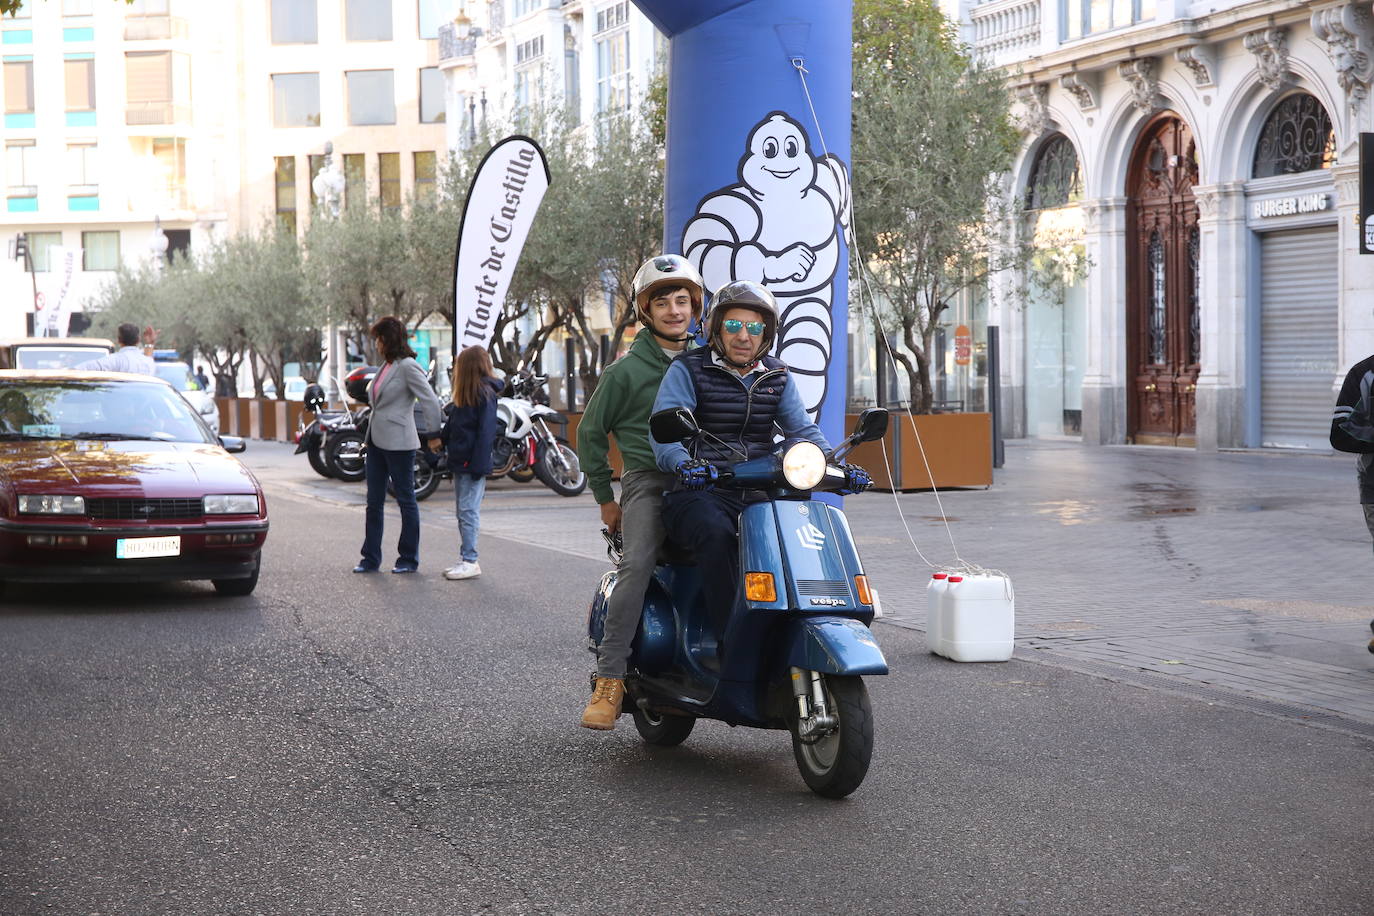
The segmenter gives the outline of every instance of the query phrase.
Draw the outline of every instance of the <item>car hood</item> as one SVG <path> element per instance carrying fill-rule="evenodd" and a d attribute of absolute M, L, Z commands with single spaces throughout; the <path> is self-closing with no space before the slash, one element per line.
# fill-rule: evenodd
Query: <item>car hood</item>
<path fill-rule="evenodd" d="M 197 497 L 209 493 L 247 493 L 261 490 L 255 477 L 240 461 L 215 444 L 176 442 L 75 440 L 0 441 L 0 479 L 16 493 L 54 492 L 116 497 L 120 496 Z"/>

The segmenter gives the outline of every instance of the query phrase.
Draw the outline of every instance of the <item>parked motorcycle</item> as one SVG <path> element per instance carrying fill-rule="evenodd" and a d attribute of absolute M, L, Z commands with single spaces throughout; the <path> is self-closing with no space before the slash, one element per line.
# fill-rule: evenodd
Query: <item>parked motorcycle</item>
<path fill-rule="evenodd" d="M 366 410 L 354 411 L 342 409 L 329 409 L 323 388 L 316 383 L 306 387 L 303 400 L 306 408 L 313 415 L 308 425 L 303 414 L 298 426 L 296 455 L 305 452 L 312 469 L 326 478 L 361 479 L 348 476 L 346 470 L 343 476 L 336 470 L 336 463 L 329 458 L 330 448 L 338 437 L 351 435 L 359 430 L 359 421 L 366 417 Z"/>
<path fill-rule="evenodd" d="M 521 372 L 512 382 L 512 396 L 497 398 L 497 435 L 493 446 L 491 479 L 507 476 L 522 482 L 536 477 L 553 491 L 564 496 L 576 496 L 586 488 L 587 480 L 576 454 L 564 436 L 554 434 L 549 424 L 567 426 L 567 418 L 546 404 L 537 402 L 538 389 L 547 381 L 546 377 Z"/>
<path fill-rule="evenodd" d="M 687 739 L 699 717 L 731 724 L 790 731 L 796 764 L 807 786 L 824 797 L 841 798 L 856 790 L 867 774 L 873 745 L 873 713 L 862 676 L 888 674 L 886 661 L 869 627 L 874 617 L 873 598 L 845 516 L 838 508 L 811 498 L 813 492 L 841 490 L 846 478 L 838 463 L 856 444 L 881 438 L 887 429 L 888 412 L 874 407 L 863 412 L 855 432 L 828 456 L 807 440 L 787 440 L 776 454 L 737 463 L 722 472 L 716 486 L 767 492 L 767 500 L 746 505 L 739 520 L 739 553 L 743 595 L 735 605 L 720 654 L 701 589 L 702 577 L 719 571 L 701 570 L 679 554 L 658 566 L 647 590 L 625 682 L 627 705 L 641 738 L 652 745 L 673 746 Z M 690 411 L 678 408 L 651 417 L 651 434 L 659 442 L 684 441 L 701 434 Z M 604 575 L 588 610 L 588 645 L 594 653 L 603 632 L 607 602 L 618 580 L 614 569 Z"/>
<path fill-rule="evenodd" d="M 368 387 L 380 367 L 372 366 L 361 366 L 353 370 L 345 377 L 344 388 L 349 398 L 360 405 L 351 415 L 351 422 L 341 425 L 328 436 L 324 454 L 326 463 L 333 475 L 344 481 L 355 482 L 363 480 L 365 476 L 366 437 L 368 418 L 370 412 Z"/>

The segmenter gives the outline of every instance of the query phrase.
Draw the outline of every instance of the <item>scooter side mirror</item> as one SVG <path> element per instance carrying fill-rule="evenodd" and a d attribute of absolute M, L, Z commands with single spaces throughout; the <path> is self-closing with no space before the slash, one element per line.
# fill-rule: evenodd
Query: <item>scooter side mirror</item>
<path fill-rule="evenodd" d="M 882 438 L 886 433 L 889 423 L 889 415 L 886 409 L 878 407 L 865 409 L 861 414 L 857 423 L 854 435 L 856 443 L 874 441 Z"/>
<path fill-rule="evenodd" d="M 683 407 L 665 409 L 650 416 L 650 432 L 654 440 L 664 444 L 684 441 L 699 434 L 699 428 L 691 411 Z"/>

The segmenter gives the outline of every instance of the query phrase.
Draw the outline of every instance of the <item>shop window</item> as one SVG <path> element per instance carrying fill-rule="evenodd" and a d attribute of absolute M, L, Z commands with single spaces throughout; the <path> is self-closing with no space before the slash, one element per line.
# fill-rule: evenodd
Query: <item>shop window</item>
<path fill-rule="evenodd" d="M 273 44 L 314 44 L 318 42 L 317 27 L 317 0 L 271 0 L 271 39 Z"/>
<path fill-rule="evenodd" d="M 392 41 L 392 7 L 391 0 L 345 0 L 346 10 L 346 39 L 350 41 Z"/>
<path fill-rule="evenodd" d="M 1031 173 L 1026 196 L 1026 209 L 1035 210 L 1055 208 L 1077 202 L 1081 198 L 1082 186 L 1078 157 L 1071 142 L 1062 135 L 1055 135 L 1044 143 L 1037 154 Z"/>
<path fill-rule="evenodd" d="M 345 72 L 348 90 L 349 123 L 353 125 L 391 125 L 396 123 L 394 75 L 392 70 L 359 70 Z"/>
<path fill-rule="evenodd" d="M 83 271 L 113 271 L 119 268 L 120 235 L 119 231 L 86 231 L 81 233 L 83 254 Z"/>
<path fill-rule="evenodd" d="M 1306 93 L 1294 93 L 1281 100 L 1267 119 L 1261 132 L 1254 159 L 1253 178 L 1263 178 L 1330 168 L 1336 163 L 1335 135 L 1331 120 L 1324 107 L 1315 97 Z"/>
<path fill-rule="evenodd" d="M 318 73 L 280 73 L 271 75 L 273 98 L 274 128 L 320 126 L 320 85 Z"/>

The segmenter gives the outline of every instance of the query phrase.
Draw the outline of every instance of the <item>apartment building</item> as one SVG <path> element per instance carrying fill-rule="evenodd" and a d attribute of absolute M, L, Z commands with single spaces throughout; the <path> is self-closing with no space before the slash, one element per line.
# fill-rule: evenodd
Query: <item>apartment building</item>
<path fill-rule="evenodd" d="M 16 17 L 0 20 L 5 100 L 4 171 L 7 199 L 0 236 L 27 235 L 35 269 L 33 278 L 12 258 L 0 262 L 0 336 L 23 334 L 32 326 L 35 298 L 51 300 L 60 285 L 49 256 L 54 247 L 80 249 L 80 267 L 62 280 L 77 307 L 124 264 L 195 250 L 215 240 L 274 222 L 303 232 L 314 202 L 312 179 L 324 167 L 326 145 L 331 145 L 342 174 L 342 206 L 401 207 L 409 195 L 431 194 L 445 143 L 444 89 L 437 65 L 438 28 L 453 16 L 451 0 L 259 0 L 249 3 L 207 3 L 190 0 L 136 0 L 131 4 L 101 0 L 30 0 Z"/>
<path fill-rule="evenodd" d="M 1003 383 L 1011 408 L 1006 430 L 1011 435 L 1078 436 L 1092 444 L 1130 442 L 1199 447 L 1325 447 L 1335 389 L 1350 364 L 1374 351 L 1374 260 L 1357 254 L 1358 134 L 1374 129 L 1369 93 L 1374 30 L 1367 3 L 1259 0 L 962 0 L 960 14 L 965 36 L 979 54 L 1004 68 L 1017 94 L 1024 144 L 1008 187 L 1023 208 L 1014 230 L 1040 247 L 1064 273 L 1059 296 L 1022 295 L 1026 278 L 1002 278 L 981 317 L 1003 327 Z M 1077 257 L 1082 271 L 1063 269 Z"/>

